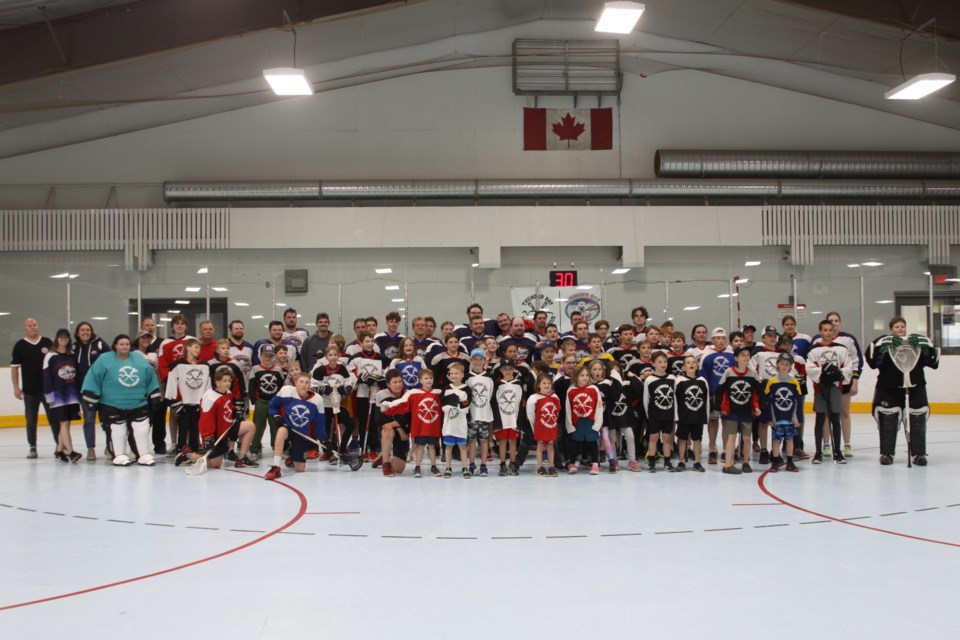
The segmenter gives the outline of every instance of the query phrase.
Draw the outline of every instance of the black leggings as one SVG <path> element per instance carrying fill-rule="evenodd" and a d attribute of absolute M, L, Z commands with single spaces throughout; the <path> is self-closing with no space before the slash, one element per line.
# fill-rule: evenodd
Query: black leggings
<path fill-rule="evenodd" d="M 816 452 L 822 454 L 822 444 L 826 419 L 828 414 L 824 413 L 816 413 L 815 430 Z M 835 453 L 839 452 L 839 448 L 841 444 L 841 430 L 840 415 L 836 413 L 829 414 L 832 431 L 833 448 Z"/>
<path fill-rule="evenodd" d="M 177 451 L 181 451 L 186 445 L 193 451 L 199 451 L 201 447 L 199 436 L 199 428 L 200 406 L 184 404 L 178 416 L 178 426 Z"/>
<path fill-rule="evenodd" d="M 590 442 L 574 440 L 571 439 L 569 449 L 570 455 L 568 458 L 568 463 L 575 463 L 575 457 L 579 454 L 582 462 L 590 461 L 593 464 L 598 463 L 599 459 L 599 441 L 594 441 Z"/>

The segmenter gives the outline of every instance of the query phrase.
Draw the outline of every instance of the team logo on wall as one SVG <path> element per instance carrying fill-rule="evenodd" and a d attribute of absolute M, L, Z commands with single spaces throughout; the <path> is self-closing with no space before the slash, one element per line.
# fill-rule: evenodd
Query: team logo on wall
<path fill-rule="evenodd" d="M 521 316 L 526 317 L 533 318 L 534 314 L 538 311 L 544 310 L 547 315 L 547 324 L 555 323 L 555 314 L 548 309 L 554 304 L 554 300 L 542 293 L 540 294 L 535 294 L 525 297 L 521 302 Z"/>
<path fill-rule="evenodd" d="M 584 320 L 591 323 L 600 317 L 601 311 L 600 299 L 596 296 L 588 293 L 584 293 L 571 296 L 565 305 L 564 310 L 565 317 L 569 319 L 574 312 L 580 312 Z"/>

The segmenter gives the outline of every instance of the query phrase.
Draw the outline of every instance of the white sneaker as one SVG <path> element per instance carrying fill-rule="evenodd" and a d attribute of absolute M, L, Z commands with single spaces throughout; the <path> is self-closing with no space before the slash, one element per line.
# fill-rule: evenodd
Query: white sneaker
<path fill-rule="evenodd" d="M 138 458 L 137 463 L 142 466 L 155 466 L 156 463 L 153 455 L 148 453 L 142 455 Z"/>
<path fill-rule="evenodd" d="M 132 462 L 128 455 L 124 454 L 119 455 L 114 457 L 112 463 L 116 466 L 128 466 L 132 464 Z"/>

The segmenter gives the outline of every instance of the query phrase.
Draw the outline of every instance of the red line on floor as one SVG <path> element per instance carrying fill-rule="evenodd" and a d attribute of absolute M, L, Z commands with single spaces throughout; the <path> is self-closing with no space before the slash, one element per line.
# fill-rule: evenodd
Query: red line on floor
<path fill-rule="evenodd" d="M 879 528 L 861 524 L 856 522 L 852 522 L 814 511 L 794 504 L 787 501 L 775 494 L 765 486 L 765 478 L 769 472 L 763 472 L 758 479 L 758 484 L 761 490 L 768 496 L 784 505 L 809 514 L 838 523 L 886 534 L 910 539 L 920 541 L 955 547 L 960 547 L 960 544 L 947 541 L 932 539 Z"/>
<path fill-rule="evenodd" d="M 284 531 L 299 521 L 306 512 L 307 504 L 306 498 L 298 489 L 279 481 L 274 481 L 273 484 L 283 486 L 296 494 L 300 501 L 300 507 L 295 516 L 282 526 L 244 544 L 220 553 L 184 564 L 148 574 L 68 593 L 0 607 L 0 611 L 8 610 L 68 598 L 123 585 L 178 571 L 230 555 L 264 541 Z M 261 479 L 261 476 L 225 468 L 224 470 Z"/>

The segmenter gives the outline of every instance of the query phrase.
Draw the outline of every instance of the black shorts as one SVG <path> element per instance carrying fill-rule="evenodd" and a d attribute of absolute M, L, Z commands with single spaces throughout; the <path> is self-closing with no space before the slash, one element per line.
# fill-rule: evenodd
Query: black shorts
<path fill-rule="evenodd" d="M 906 396 L 904 388 L 892 388 L 876 387 L 875 389 L 872 408 L 875 409 L 879 406 L 887 408 L 894 407 L 904 408 Z M 925 385 L 918 385 L 910 389 L 910 408 L 916 409 L 920 409 L 928 406 L 928 399 Z"/>
<path fill-rule="evenodd" d="M 648 421 L 647 428 L 647 432 L 651 434 L 663 433 L 668 434 L 673 433 L 674 422 L 671 420 L 656 420 L 652 419 Z"/>
<path fill-rule="evenodd" d="M 440 439 L 439 437 L 429 436 L 418 436 L 414 438 L 414 443 L 417 445 L 424 445 L 435 446 L 439 445 Z"/>
<path fill-rule="evenodd" d="M 703 434 L 703 424 L 696 423 L 690 424 L 678 423 L 677 428 L 677 439 L 683 441 L 684 441 L 691 437 L 694 441 L 698 441 L 702 440 Z"/>
<path fill-rule="evenodd" d="M 226 436 L 218 441 L 213 447 L 209 456 L 211 459 L 223 456 L 229 451 L 231 442 L 235 442 L 239 437 L 239 422 L 235 422 L 228 431 Z"/>
<path fill-rule="evenodd" d="M 406 431 L 398 428 L 395 431 L 392 447 L 392 456 L 405 460 L 406 459 L 410 449 L 410 441 L 409 436 L 406 440 L 402 440 L 399 436 L 399 432 L 406 433 Z"/>

